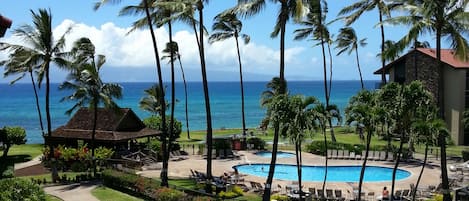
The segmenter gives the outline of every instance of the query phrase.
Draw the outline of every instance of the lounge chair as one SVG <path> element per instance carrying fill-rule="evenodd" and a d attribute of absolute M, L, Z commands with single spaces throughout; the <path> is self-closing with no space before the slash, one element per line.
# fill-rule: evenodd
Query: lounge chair
<path fill-rule="evenodd" d="M 394 156 L 393 152 L 388 152 L 387 151 L 388 155 L 387 161 L 394 161 Z"/>
<path fill-rule="evenodd" d="M 333 190 L 331 189 L 326 189 L 326 199 L 329 200 L 335 200 L 335 198 L 333 194 Z"/>
<path fill-rule="evenodd" d="M 345 199 L 345 197 L 343 197 L 342 192 L 343 191 L 339 189 L 335 189 L 337 190 L 334 190 L 335 198 L 335 200 L 342 201 L 346 200 Z"/>
<path fill-rule="evenodd" d="M 318 198 L 322 198 L 325 197 L 324 191 L 321 189 L 317 189 L 317 192 Z"/>
<path fill-rule="evenodd" d="M 169 155 L 170 161 L 176 161 L 185 160 L 183 158 L 176 156 L 174 152 L 170 152 Z"/>
<path fill-rule="evenodd" d="M 337 154 L 337 150 L 333 149 L 331 155 L 331 157 L 329 158 L 333 159 L 337 159 L 338 155 Z"/>
<path fill-rule="evenodd" d="M 311 187 L 309 189 L 308 187 L 308 192 L 309 192 L 313 199 L 317 199 L 316 189 Z"/>
<path fill-rule="evenodd" d="M 330 159 L 332 155 L 332 151 L 334 150 L 329 150 L 328 148 L 327 152 L 327 156 L 325 156 L 329 159 Z"/>
<path fill-rule="evenodd" d="M 372 160 L 379 160 L 379 152 L 377 151 L 371 151 L 370 154 L 369 159 Z"/>
<path fill-rule="evenodd" d="M 356 158 L 355 151 L 354 153 L 353 151 L 349 153 L 349 159 L 355 160 Z"/>
<path fill-rule="evenodd" d="M 347 150 L 343 150 L 343 159 L 350 159 L 350 155 L 349 150 L 345 149 Z"/>
<path fill-rule="evenodd" d="M 173 152 L 175 153 L 174 154 L 178 157 L 184 160 L 187 159 L 189 159 L 189 156 L 181 154 L 182 153 L 178 150 L 177 150 Z"/>
<path fill-rule="evenodd" d="M 361 158 L 364 159 L 366 152 L 364 149 L 361 153 Z M 369 155 L 368 153 L 368 157 L 369 159 Z"/>
<path fill-rule="evenodd" d="M 375 199 L 375 192 L 368 192 L 367 196 L 367 200 L 372 201 L 376 200 Z"/>
<path fill-rule="evenodd" d="M 380 151 L 379 161 L 380 160 L 381 161 L 385 161 L 386 159 L 386 152 L 384 151 Z"/>
<path fill-rule="evenodd" d="M 337 159 L 344 159 L 344 151 L 342 150 L 338 150 L 337 155 Z"/>

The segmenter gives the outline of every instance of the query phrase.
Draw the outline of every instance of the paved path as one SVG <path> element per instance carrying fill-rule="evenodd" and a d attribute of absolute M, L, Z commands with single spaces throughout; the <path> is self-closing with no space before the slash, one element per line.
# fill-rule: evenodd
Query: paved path
<path fill-rule="evenodd" d="M 14 164 L 14 169 L 16 170 L 21 169 L 27 167 L 28 167 L 39 164 L 41 163 L 40 158 L 41 160 L 42 155 L 40 155 L 36 157 L 29 161 L 21 163 Z"/>
<path fill-rule="evenodd" d="M 62 185 L 47 187 L 44 188 L 44 191 L 48 194 L 53 195 L 65 201 L 100 201 L 90 193 L 92 192 L 91 191 L 99 185 L 95 183 L 86 183 L 84 184 L 78 184 Z"/>

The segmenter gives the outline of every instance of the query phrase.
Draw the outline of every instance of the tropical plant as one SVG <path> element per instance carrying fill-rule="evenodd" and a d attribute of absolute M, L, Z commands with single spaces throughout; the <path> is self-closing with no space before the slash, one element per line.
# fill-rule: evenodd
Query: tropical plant
<path fill-rule="evenodd" d="M 380 109 L 376 103 L 376 94 L 373 92 L 362 90 L 356 96 L 351 97 L 348 105 L 345 111 L 347 120 L 346 121 L 347 124 L 354 124 L 358 126 L 361 124 L 366 132 L 366 144 L 365 153 L 360 174 L 358 190 L 358 200 L 361 200 L 361 195 L 363 180 L 366 168 L 367 161 L 370 148 L 371 138 L 374 133 L 376 129 L 376 120 L 378 116 L 377 114 Z"/>
<path fill-rule="evenodd" d="M 149 88 L 144 90 L 145 96 L 141 98 L 140 103 L 139 101 L 139 106 L 141 109 L 151 113 L 152 115 L 156 115 L 161 114 L 162 107 L 163 107 L 160 101 L 162 95 L 164 98 L 165 89 L 161 95 L 159 89 L 159 84 L 155 84 Z M 166 100 L 165 103 L 166 108 L 169 104 Z M 154 128 L 157 129 L 159 128 Z"/>
<path fill-rule="evenodd" d="M 35 184 L 31 181 L 23 179 L 14 178 L 10 179 L 4 179 L 0 180 L 0 187 L 2 190 L 0 193 L 0 200 L 19 200 L 40 201 L 46 201 L 46 196 L 44 191 L 39 185 Z"/>
<path fill-rule="evenodd" d="M 45 106 L 47 129 L 47 136 L 50 136 L 52 132 L 52 122 L 50 112 L 50 67 L 51 63 L 55 64 L 58 67 L 63 67 L 67 66 L 67 62 L 63 57 L 63 50 L 65 46 L 65 37 L 70 31 L 72 27 L 68 27 L 62 36 L 60 36 L 56 41 L 52 29 L 52 16 L 50 10 L 42 9 L 37 12 L 30 10 L 33 20 L 33 26 L 29 25 L 24 25 L 19 28 L 13 30 L 13 34 L 21 39 L 23 43 L 22 45 L 0 42 L 0 50 L 9 50 L 16 53 L 17 51 L 29 54 L 27 63 L 39 66 L 38 73 L 38 86 L 40 87 L 44 78 L 46 82 L 45 97 Z M 51 172 L 54 179 L 58 178 L 58 174 L 55 168 L 53 167 Z M 53 149 L 53 145 L 47 140 L 44 141 L 49 144 L 50 149 Z"/>
<path fill-rule="evenodd" d="M 152 40 L 152 44 L 154 53 L 154 57 L 156 65 L 158 83 L 159 89 L 159 94 L 164 94 L 164 92 L 161 66 L 157 43 L 153 25 L 153 19 L 155 19 L 155 16 L 152 16 L 150 12 L 153 8 L 151 6 L 157 1 L 153 0 L 149 1 L 143 0 L 136 6 L 143 9 L 143 12 L 145 16 L 145 20 L 143 22 L 148 26 L 149 30 Z M 168 186 L 167 168 L 168 158 L 164 157 L 163 160 L 163 171 L 161 171 L 161 180 L 162 178 L 161 186 Z M 162 135 L 161 140 L 162 138 L 162 143 L 163 155 L 166 156 L 170 153 L 166 153 L 168 149 L 167 148 L 168 144 L 167 137 L 168 139 L 168 134 L 164 127 L 161 128 Z M 95 4 L 94 9 L 97 10 L 103 5 L 110 2 L 113 3 L 120 3 L 122 0 L 101 0 Z M 167 105 L 163 104 L 160 111 L 160 115 L 163 120 L 161 121 L 165 122 L 166 115 L 166 106 Z M 134 22 L 134 27 L 141 27 L 141 21 Z M 159 102 L 161 103 L 165 102 L 164 96 L 161 96 Z"/>
<path fill-rule="evenodd" d="M 186 126 L 187 138 L 190 139 L 189 121 L 188 110 L 188 99 L 187 84 L 183 67 L 181 60 L 181 56 L 179 50 L 177 41 L 172 43 L 168 43 L 167 42 L 166 47 L 163 51 L 165 55 L 161 58 L 164 59 L 178 60 L 180 68 L 184 86 L 185 102 L 185 114 Z"/>
<path fill-rule="evenodd" d="M 277 37 L 280 33 L 280 61 L 279 78 L 281 82 L 285 82 L 284 69 L 285 71 L 285 42 L 286 24 L 292 17 L 295 21 L 299 21 L 303 16 L 305 9 L 304 3 L 308 0 L 283 0 L 281 1 L 271 1 L 275 3 L 280 3 L 280 6 L 274 29 L 269 36 L 273 37 Z M 267 1 L 265 0 L 241 0 L 243 1 L 238 1 L 238 5 L 234 8 L 229 10 L 244 17 L 248 17 L 253 16 L 259 13 L 266 5 Z M 274 128 L 274 136 L 273 143 L 272 156 L 268 175 L 263 196 L 263 201 L 267 201 L 270 200 L 272 182 L 275 169 L 276 157 L 277 149 L 277 145 L 279 137 L 278 128 Z M 286 88 L 281 88 L 280 94 L 286 94 Z"/>
<path fill-rule="evenodd" d="M 102 81 L 99 73 L 105 62 L 105 55 L 95 55 L 95 47 L 88 38 L 81 38 L 75 41 L 70 54 L 73 60 L 70 67 L 70 73 L 67 80 L 59 86 L 59 89 L 64 90 L 70 90 L 74 93 L 63 98 L 61 101 L 76 101 L 72 108 L 66 111 L 69 116 L 72 112 L 81 107 L 88 106 L 93 111 L 91 144 L 93 163 L 93 173 L 96 174 L 96 170 L 94 158 L 95 156 L 95 138 L 97 126 L 99 106 L 103 105 L 107 109 L 114 110 L 117 114 L 119 107 L 114 101 L 115 98 L 119 100 L 122 96 L 122 88 L 120 85 L 112 83 L 105 83 Z"/>
<path fill-rule="evenodd" d="M 238 38 L 241 37 L 244 39 L 244 43 L 247 44 L 251 38 L 246 34 L 241 34 L 242 26 L 242 22 L 238 19 L 234 13 L 221 13 L 214 18 L 214 24 L 212 29 L 216 32 L 209 37 L 209 42 L 211 43 L 224 40 L 231 38 L 235 39 L 238 60 L 239 68 L 240 85 L 241 95 L 241 103 L 242 123 L 242 127 L 243 131 L 242 132 L 245 140 L 247 128 L 246 130 L 245 112 L 244 89 L 243 82 L 243 78 L 241 58 L 239 45 Z"/>
<path fill-rule="evenodd" d="M 356 2 L 349 6 L 344 7 L 339 13 L 340 17 L 341 16 L 349 15 L 345 17 L 345 22 L 346 26 L 348 26 L 355 22 L 359 17 L 361 17 L 364 12 L 371 11 L 377 8 L 379 16 L 379 24 L 381 32 L 381 55 L 385 50 L 385 37 L 383 20 L 383 16 L 389 18 L 390 14 L 391 6 L 387 5 L 387 1 L 383 0 L 361 0 Z M 383 84 L 386 84 L 386 80 L 385 71 L 383 70 L 381 74 L 381 79 Z M 385 59 L 381 57 L 382 65 L 383 69 L 385 65 Z"/>
<path fill-rule="evenodd" d="M 324 199 L 325 197 L 324 192 L 327 179 L 328 169 L 328 157 L 327 152 L 328 146 L 326 128 L 327 130 L 328 113 L 327 108 L 324 104 L 320 103 L 318 103 L 313 109 L 312 107 L 314 121 L 317 123 L 315 123 L 319 128 L 324 138 L 324 147 L 325 153 L 324 151 L 325 159 L 325 170 L 322 188 L 323 195 L 317 195 Z"/>
<path fill-rule="evenodd" d="M 314 97 L 305 97 L 298 95 L 293 96 L 287 96 L 287 104 L 288 110 L 283 114 L 287 115 L 286 118 L 280 118 L 286 122 L 280 122 L 280 127 L 286 131 L 282 133 L 283 137 L 288 138 L 295 146 L 295 151 L 297 167 L 298 179 L 298 189 L 300 189 L 299 195 L 304 194 L 301 192 L 302 186 L 302 154 L 301 146 L 302 148 L 302 143 L 308 133 L 309 133 L 317 127 L 314 120 L 313 109 L 314 105 L 318 103 L 317 99 Z"/>
<path fill-rule="evenodd" d="M 359 40 L 354 29 L 351 27 L 344 27 L 339 30 L 339 35 L 337 36 L 336 43 L 336 49 L 339 49 L 337 55 L 339 55 L 347 51 L 349 55 L 354 51 L 356 56 L 357 68 L 359 73 L 361 86 L 361 89 L 364 90 L 365 88 L 363 81 L 363 79 L 359 61 L 358 46 L 364 47 L 367 43 L 366 42 L 366 38 L 362 39 Z"/>
<path fill-rule="evenodd" d="M 42 135 L 45 136 L 44 127 L 43 123 L 41 110 L 39 102 L 39 98 L 36 85 L 34 78 L 34 73 L 37 74 L 40 66 L 30 62 L 34 61 L 29 57 L 34 54 L 30 54 L 27 50 L 22 49 L 18 49 L 10 54 L 8 59 L 0 61 L 0 66 L 5 66 L 4 75 L 6 77 L 19 74 L 19 76 L 9 83 L 14 84 L 23 78 L 28 74 L 29 74 L 31 81 L 34 93 L 36 107 L 38 114 L 39 123 L 41 130 Z"/>

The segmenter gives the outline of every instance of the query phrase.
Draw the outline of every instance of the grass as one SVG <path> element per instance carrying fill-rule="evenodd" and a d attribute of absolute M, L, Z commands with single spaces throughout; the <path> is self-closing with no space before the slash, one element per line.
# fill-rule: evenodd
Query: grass
<path fill-rule="evenodd" d="M 25 144 L 21 145 L 15 145 L 11 147 L 8 153 L 9 156 L 13 156 L 24 155 L 29 156 L 29 160 L 38 156 L 42 154 L 42 152 L 44 145 L 40 144 Z"/>
<path fill-rule="evenodd" d="M 50 173 L 48 174 L 37 175 L 31 176 L 27 176 L 21 177 L 19 178 L 28 179 L 32 179 L 39 180 L 43 181 L 44 179 L 49 183 L 53 182 L 52 181 L 51 175 Z M 74 178 L 78 175 L 82 174 L 86 174 L 86 172 L 59 172 L 59 176 L 62 177 L 64 175 L 65 175 L 69 178 Z"/>
<path fill-rule="evenodd" d="M 63 200 L 52 195 L 46 194 L 46 201 L 61 201 Z"/>
<path fill-rule="evenodd" d="M 101 201 L 143 201 L 143 199 L 137 198 L 127 194 L 102 186 L 96 188 L 91 191 L 91 194 Z"/>

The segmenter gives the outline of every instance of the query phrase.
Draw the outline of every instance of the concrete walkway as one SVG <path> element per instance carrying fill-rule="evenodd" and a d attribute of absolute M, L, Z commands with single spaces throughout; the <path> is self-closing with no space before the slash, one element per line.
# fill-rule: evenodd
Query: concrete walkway
<path fill-rule="evenodd" d="M 94 183 L 85 183 L 83 184 L 78 184 L 62 185 L 47 187 L 43 188 L 47 195 L 48 194 L 55 196 L 65 201 L 84 201 L 82 200 L 91 201 L 100 201 L 90 193 L 90 192 L 100 184 Z"/>
<path fill-rule="evenodd" d="M 33 166 L 41 163 L 40 158 L 41 160 L 42 155 L 40 155 L 36 157 L 29 161 L 21 163 L 18 163 L 14 164 L 14 170 L 22 169 L 23 168 Z"/>

